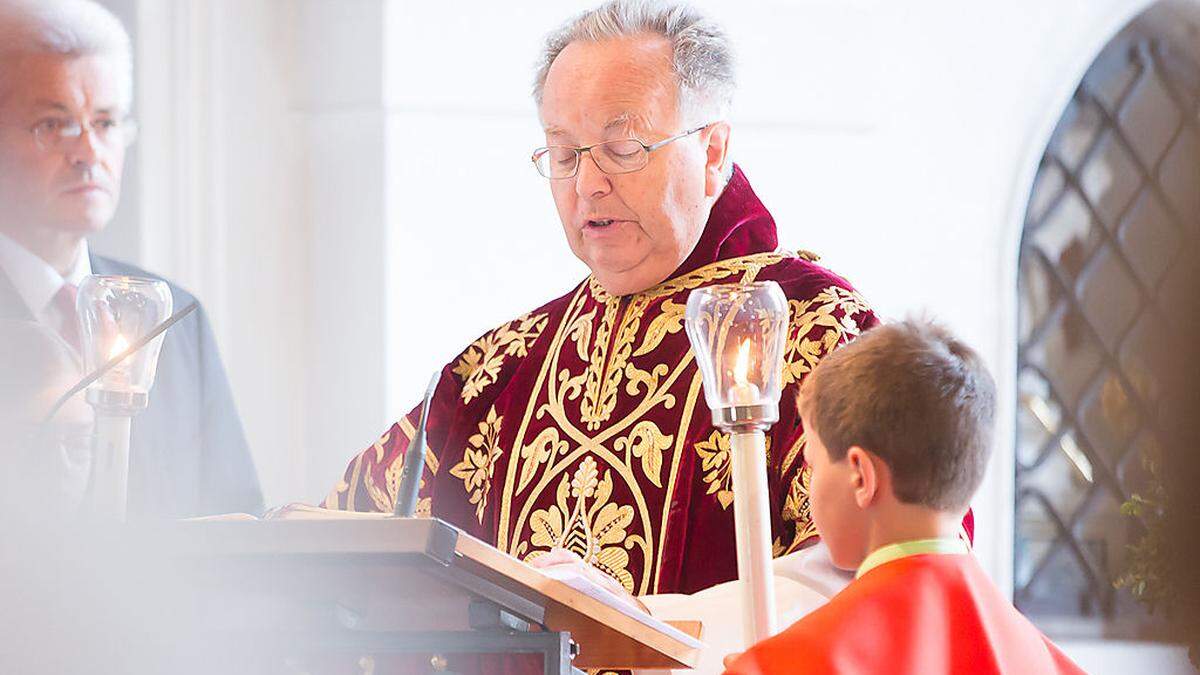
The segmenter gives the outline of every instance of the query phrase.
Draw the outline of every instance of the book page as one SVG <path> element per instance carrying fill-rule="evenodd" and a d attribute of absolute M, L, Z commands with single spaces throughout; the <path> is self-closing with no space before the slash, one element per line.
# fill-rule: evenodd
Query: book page
<path fill-rule="evenodd" d="M 674 639 L 696 648 L 703 648 L 704 644 L 695 638 L 647 613 L 628 598 L 617 595 L 591 580 L 566 566 L 553 566 L 537 570 L 544 575 L 561 582 L 582 593 L 591 597 L 656 630 L 669 635 Z"/>
<path fill-rule="evenodd" d="M 363 512 L 328 509 L 301 503 L 293 503 L 270 510 L 264 515 L 263 520 L 379 520 L 393 517 L 391 513 L 375 512 Z"/>
<path fill-rule="evenodd" d="M 378 520 L 392 517 L 391 514 L 379 512 L 362 512 L 328 509 L 301 503 L 293 503 L 283 506 L 268 510 L 261 519 L 248 513 L 233 513 L 187 518 L 181 520 L 188 522 L 238 521 L 271 520 Z"/>

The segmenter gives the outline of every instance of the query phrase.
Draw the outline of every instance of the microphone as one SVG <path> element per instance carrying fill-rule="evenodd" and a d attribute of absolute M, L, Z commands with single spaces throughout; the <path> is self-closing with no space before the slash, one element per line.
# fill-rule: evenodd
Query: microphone
<path fill-rule="evenodd" d="M 198 308 L 198 302 L 193 302 L 156 326 L 143 337 L 135 341 L 126 349 L 109 360 L 94 371 L 86 376 L 59 398 L 40 424 L 43 428 L 50 423 L 55 415 L 69 399 L 99 379 L 126 358 L 133 354 Z"/>
<path fill-rule="evenodd" d="M 426 451 L 426 430 L 431 402 L 441 375 L 440 369 L 432 377 L 427 388 L 419 417 L 416 433 L 406 451 L 402 473 L 393 512 L 394 517 L 413 517 L 417 505 L 421 474 L 425 463 Z"/>

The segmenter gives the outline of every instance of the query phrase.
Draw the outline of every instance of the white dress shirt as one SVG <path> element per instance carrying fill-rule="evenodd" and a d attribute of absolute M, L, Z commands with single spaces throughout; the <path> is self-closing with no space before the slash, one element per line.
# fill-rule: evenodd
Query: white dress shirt
<path fill-rule="evenodd" d="M 50 453 L 43 456 L 37 470 L 48 472 L 49 479 L 44 484 L 47 511 L 59 516 L 71 516 L 77 512 L 83 500 L 91 467 L 92 410 L 83 401 L 83 395 L 79 394 L 66 404 L 56 417 L 57 426 L 56 441 L 49 447 Z M 77 320 L 73 314 L 66 314 L 54 300 L 65 282 L 78 286 L 91 271 L 90 258 L 86 241 L 82 239 L 73 264 L 65 278 L 44 260 L 4 234 L 0 233 L 0 267 L 36 321 L 57 335 L 62 335 L 65 322 Z M 64 389 L 83 373 L 73 371 L 65 374 Z M 82 367 L 80 355 L 74 353 L 76 368 Z M 63 349 L 70 353 L 75 350 L 62 340 Z"/>
<path fill-rule="evenodd" d="M 61 275 L 47 262 L 6 235 L 0 232 L 0 267 L 14 286 L 16 291 L 36 320 L 48 326 L 61 334 L 66 321 L 75 321 L 75 316 L 63 316 L 54 299 L 63 285 L 69 283 L 78 286 L 86 275 L 92 274 L 89 251 L 86 240 L 81 239 L 74 263 L 66 276 Z"/>

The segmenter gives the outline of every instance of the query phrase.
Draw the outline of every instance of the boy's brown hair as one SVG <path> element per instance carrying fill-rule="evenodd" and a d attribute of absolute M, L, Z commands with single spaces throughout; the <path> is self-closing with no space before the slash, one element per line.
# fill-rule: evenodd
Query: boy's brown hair
<path fill-rule="evenodd" d="M 892 472 L 895 495 L 900 501 L 950 511 L 965 508 L 982 480 L 991 449 L 995 401 L 995 384 L 977 353 L 944 328 L 926 320 L 911 319 L 878 326 L 824 358 L 806 380 L 799 398 L 800 413 L 811 433 L 815 429 L 833 461 L 842 461 L 851 446 L 858 446 L 880 457 Z"/>

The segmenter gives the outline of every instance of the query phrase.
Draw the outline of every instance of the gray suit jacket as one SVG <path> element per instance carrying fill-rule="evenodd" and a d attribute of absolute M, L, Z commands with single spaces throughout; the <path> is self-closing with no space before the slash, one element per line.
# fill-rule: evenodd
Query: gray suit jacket
<path fill-rule="evenodd" d="M 176 518 L 236 511 L 260 514 L 264 503 L 255 469 L 211 329 L 202 307 L 171 328 L 165 335 L 148 409 L 133 419 L 130 458 L 129 514 L 136 518 Z M 0 270 L 0 318 L 34 319 L 5 274 Z M 118 274 L 160 278 L 134 266 L 92 254 L 91 263 L 94 274 Z M 169 282 L 176 312 L 195 300 L 192 295 Z"/>

